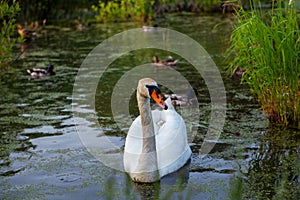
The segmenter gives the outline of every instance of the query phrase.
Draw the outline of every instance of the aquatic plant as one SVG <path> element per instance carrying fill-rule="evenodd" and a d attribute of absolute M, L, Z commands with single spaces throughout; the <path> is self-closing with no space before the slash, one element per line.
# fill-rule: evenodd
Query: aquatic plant
<path fill-rule="evenodd" d="M 271 122 L 284 125 L 292 125 L 299 128 L 300 124 L 299 120 L 300 116 L 299 100 L 300 94 L 299 88 L 300 78 L 300 33 L 297 21 L 299 14 L 292 1 L 290 0 L 288 4 L 283 4 L 284 1 L 279 0 L 275 6 L 274 2 L 271 10 L 264 10 L 260 8 L 256 9 L 252 8 L 251 12 L 247 12 L 242 9 L 237 13 L 237 25 L 231 36 L 230 41 L 231 45 L 227 52 L 228 54 L 227 59 L 232 59 L 228 67 L 233 71 L 238 68 L 242 68 L 246 70 L 242 80 L 249 84 L 252 92 L 257 98 L 262 107 L 263 111 Z"/>
<path fill-rule="evenodd" d="M 15 21 L 16 16 L 20 10 L 19 4 L 15 1 L 11 1 L 13 2 L 11 3 L 8 2 L 10 1 L 2 0 L 0 2 L 0 72 L 3 71 L 8 68 L 9 64 L 12 60 L 14 56 L 11 55 L 13 47 L 17 39 L 13 39 L 13 35 L 15 34 L 16 26 L 16 19 Z"/>

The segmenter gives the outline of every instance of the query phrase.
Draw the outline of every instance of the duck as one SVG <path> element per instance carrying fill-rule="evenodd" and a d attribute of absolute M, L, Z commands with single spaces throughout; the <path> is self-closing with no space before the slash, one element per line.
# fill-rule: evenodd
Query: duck
<path fill-rule="evenodd" d="M 76 20 L 75 18 L 74 23 L 76 26 L 76 30 L 81 31 L 89 28 L 91 24 L 90 23 L 86 24 L 81 23 L 77 18 Z"/>
<path fill-rule="evenodd" d="M 231 79 L 236 80 L 240 80 L 246 72 L 246 70 L 239 67 L 237 67 L 233 72 L 232 77 L 231 75 Z"/>
<path fill-rule="evenodd" d="M 46 26 L 46 20 L 45 18 L 42 22 L 42 26 L 41 27 L 38 21 L 33 22 L 28 26 L 27 24 L 29 23 L 25 22 L 25 27 L 21 27 L 23 26 L 20 24 L 17 25 L 17 30 L 19 35 L 25 38 L 25 40 L 30 41 L 34 36 L 38 36 L 38 33 L 44 30 L 45 30 Z"/>
<path fill-rule="evenodd" d="M 225 13 L 232 13 L 237 12 L 240 8 L 241 10 L 241 6 L 239 4 L 232 1 L 223 1 L 221 4 L 222 13 L 224 14 Z"/>
<path fill-rule="evenodd" d="M 34 36 L 37 34 L 36 30 L 23 28 L 19 23 L 17 26 L 18 34 L 23 37 L 27 40 L 29 40 Z"/>
<path fill-rule="evenodd" d="M 182 117 L 177 113 L 172 105 L 171 99 L 169 98 L 163 101 L 161 91 L 156 82 L 150 78 L 144 78 L 138 81 L 137 91 L 136 95 L 140 114 L 133 122 L 130 127 L 125 141 L 124 154 L 123 160 L 125 172 L 129 175 L 134 182 L 149 183 L 158 181 L 163 177 L 180 169 L 187 163 L 189 162 L 192 152 L 188 143 L 185 123 Z M 150 99 L 153 99 L 161 108 L 161 110 L 151 110 Z"/>
<path fill-rule="evenodd" d="M 45 76 L 51 76 L 56 74 L 54 70 L 54 66 L 50 64 L 51 65 L 48 65 L 47 69 L 42 69 L 36 68 L 28 69 L 27 71 L 30 75 L 31 77 L 35 78 L 39 78 Z"/>
<path fill-rule="evenodd" d="M 172 56 L 168 56 L 168 58 L 164 60 L 159 60 L 158 56 L 154 55 L 156 56 L 153 56 L 152 60 L 155 66 L 160 67 L 167 67 L 165 66 L 172 67 L 176 67 L 176 65 L 179 60 L 174 60 Z"/>
<path fill-rule="evenodd" d="M 166 98 L 170 98 L 173 106 L 176 108 L 179 107 L 184 107 L 189 105 L 188 102 L 187 98 L 183 96 L 176 94 L 164 94 L 165 99 Z"/>
<path fill-rule="evenodd" d="M 171 94 L 164 94 L 165 99 L 166 98 L 170 98 L 172 102 L 172 104 L 175 108 L 180 107 L 192 106 L 197 105 L 198 101 L 197 99 L 198 93 L 197 89 L 193 88 L 192 89 L 188 89 L 187 92 L 186 97 L 185 95 Z"/>

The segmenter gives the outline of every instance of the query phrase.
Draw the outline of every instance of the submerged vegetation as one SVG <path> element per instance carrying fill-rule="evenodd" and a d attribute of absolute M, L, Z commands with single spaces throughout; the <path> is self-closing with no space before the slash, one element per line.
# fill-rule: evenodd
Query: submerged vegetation
<path fill-rule="evenodd" d="M 297 141 L 298 134 L 296 130 L 284 130 L 274 129 L 272 130 L 268 130 L 264 135 L 258 151 L 254 154 L 249 166 L 250 166 L 246 175 L 247 177 L 242 188 L 243 199 L 298 199 L 300 190 L 298 180 L 300 171 L 298 150 L 299 144 L 298 139 Z"/>
<path fill-rule="evenodd" d="M 253 9 L 250 13 L 241 9 L 237 15 L 237 26 L 233 32 L 230 40 L 232 45 L 228 50 L 229 59 L 234 57 L 228 66 L 234 70 L 242 67 L 246 72 L 243 77 L 243 81 L 249 84 L 253 93 L 257 98 L 270 122 L 286 125 L 292 125 L 299 128 L 300 110 L 299 102 L 300 92 L 299 88 L 300 78 L 300 35 L 299 26 L 297 22 L 299 15 L 296 11 L 293 0 L 288 4 L 283 4 L 283 1 L 277 1 L 277 8 L 273 3 L 273 8 L 268 11 L 260 9 Z"/>

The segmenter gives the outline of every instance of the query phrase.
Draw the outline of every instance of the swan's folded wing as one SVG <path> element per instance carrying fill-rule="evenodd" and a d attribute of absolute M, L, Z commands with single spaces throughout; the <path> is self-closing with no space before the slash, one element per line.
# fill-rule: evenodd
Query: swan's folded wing
<path fill-rule="evenodd" d="M 126 139 L 124 153 L 124 167 L 125 171 L 130 172 L 134 172 L 136 168 L 138 165 L 138 158 L 142 151 L 142 132 L 141 119 L 139 115 L 133 122 L 128 132 Z"/>
<path fill-rule="evenodd" d="M 141 119 L 139 115 L 133 122 L 129 129 L 126 139 L 125 146 L 125 151 L 129 153 L 133 153 L 137 154 L 141 153 L 142 147 L 142 132 Z"/>
<path fill-rule="evenodd" d="M 187 140 L 186 127 L 184 122 L 181 116 L 174 110 L 165 111 L 166 115 L 166 122 L 160 129 L 157 138 L 156 142 L 159 167 L 160 169 L 173 170 L 170 168 L 175 168 L 180 166 L 189 159 L 191 153 L 187 153 L 190 149 Z"/>

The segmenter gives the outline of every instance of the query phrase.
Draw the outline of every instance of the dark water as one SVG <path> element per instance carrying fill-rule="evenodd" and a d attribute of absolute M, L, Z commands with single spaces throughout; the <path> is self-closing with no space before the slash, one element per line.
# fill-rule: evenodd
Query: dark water
<path fill-rule="evenodd" d="M 197 134 L 190 143 L 193 153 L 191 161 L 186 167 L 176 174 L 164 178 L 159 184 L 133 184 L 125 173 L 107 167 L 91 155 L 82 143 L 77 133 L 75 120 L 72 112 L 73 86 L 78 69 L 89 52 L 102 41 L 116 34 L 129 29 L 141 27 L 140 23 L 102 24 L 94 24 L 88 29 L 78 31 L 71 25 L 50 26 L 31 42 L 10 71 L 1 77 L 0 89 L 1 93 L 0 100 L 0 177 L 1 199 L 172 199 L 296 199 L 299 194 L 299 131 L 290 129 L 270 128 L 259 107 L 246 86 L 231 80 L 225 72 L 224 51 L 232 25 L 232 20 L 224 16 L 212 16 L 172 15 L 158 22 L 159 26 L 176 30 L 186 34 L 197 41 L 205 48 L 219 68 L 226 88 L 227 104 L 226 122 L 220 138 L 211 152 L 204 159 L 198 156 L 199 149 L 204 140 L 208 125 L 210 109 L 210 99 L 208 90 L 202 78 L 196 75 L 189 63 L 182 58 L 179 63 L 178 71 L 192 81 L 198 93 L 200 116 L 199 122 L 188 128 L 197 130 Z M 154 54 L 166 58 L 170 53 L 155 49 L 139 50 L 122 56 L 110 65 L 102 77 L 96 93 L 95 108 L 82 106 L 76 113 L 96 113 L 100 127 L 86 126 L 87 131 L 92 127 L 94 132 L 105 135 L 118 143 L 121 152 L 125 141 L 126 129 L 122 130 L 114 124 L 110 104 L 112 91 L 116 82 L 125 72 L 138 65 L 149 62 Z M 37 67 L 46 67 L 50 62 L 55 66 L 57 72 L 55 76 L 34 80 L 30 79 L 26 73 L 26 68 Z M 137 107 L 133 96 L 130 101 L 130 113 L 134 119 L 138 114 Z M 184 113 L 184 110 L 194 108 L 178 108 L 178 112 Z M 175 58 L 180 56 L 172 54 Z"/>

